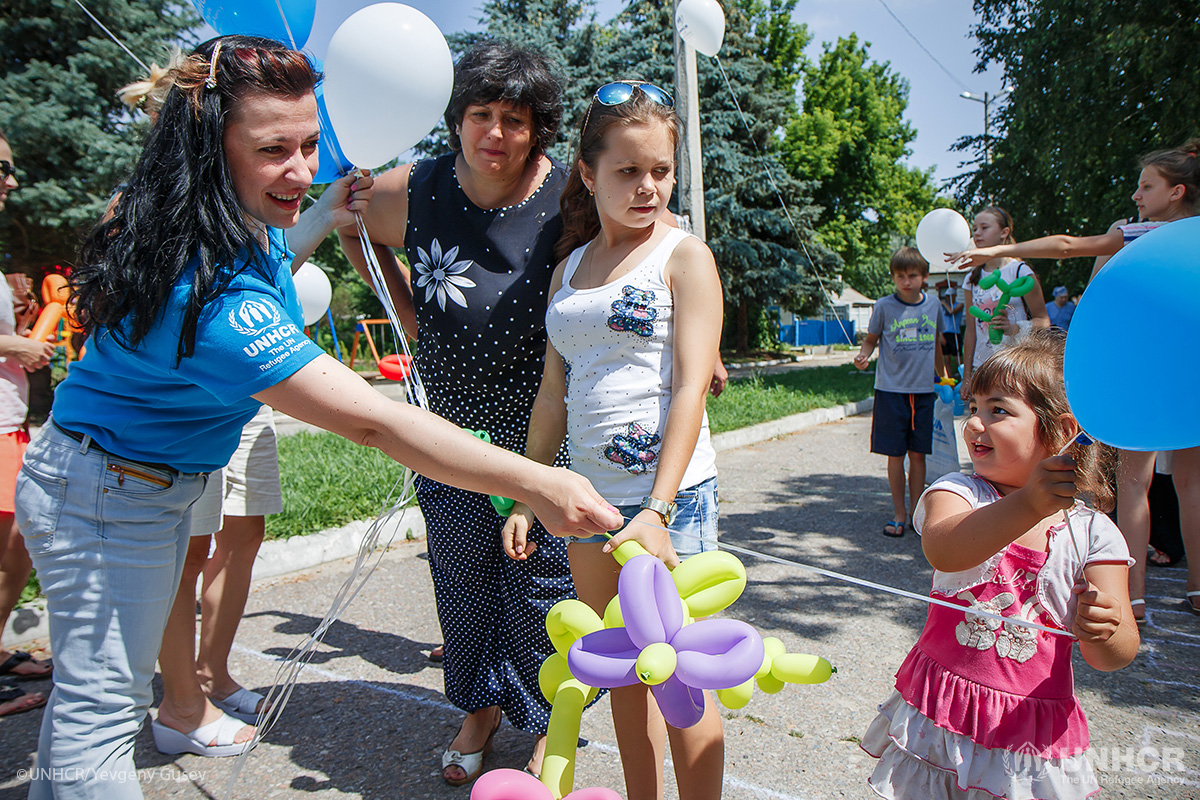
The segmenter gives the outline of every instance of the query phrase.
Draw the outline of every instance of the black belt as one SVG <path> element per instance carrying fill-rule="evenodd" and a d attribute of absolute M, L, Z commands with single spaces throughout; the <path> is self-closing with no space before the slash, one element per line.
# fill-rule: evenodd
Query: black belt
<path fill-rule="evenodd" d="M 110 452 L 101 446 L 89 436 L 89 448 L 126 461 L 163 471 L 175 476 L 179 476 L 179 470 L 166 464 L 141 461 Z M 51 417 L 50 424 L 60 432 L 78 442 L 82 443 L 86 435 L 64 428 Z"/>

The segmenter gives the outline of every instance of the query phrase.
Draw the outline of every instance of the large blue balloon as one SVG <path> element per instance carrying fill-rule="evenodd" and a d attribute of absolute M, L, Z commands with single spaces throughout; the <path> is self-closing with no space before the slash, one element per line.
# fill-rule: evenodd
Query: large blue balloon
<path fill-rule="evenodd" d="M 304 45 L 312 30 L 316 9 L 316 0 L 191 0 L 207 23 L 221 35 L 239 34 L 260 36 L 275 39 L 298 48 Z"/>
<path fill-rule="evenodd" d="M 1193 414 L 1193 405 L 1200 396 L 1200 370 L 1189 365 L 1191 350 L 1186 338 L 1200 326 L 1200 216 L 1165 224 L 1127 245 L 1104 266 L 1087 288 L 1071 320 L 1065 354 L 1064 375 L 1070 407 L 1083 428 L 1096 439 L 1122 449 L 1144 451 L 1181 449 L 1200 445 L 1200 425 Z"/>
<path fill-rule="evenodd" d="M 344 154 L 341 149 L 326 110 L 323 83 L 319 83 L 314 89 L 318 107 L 318 120 L 320 131 L 320 138 L 318 146 L 319 158 L 319 167 L 313 178 L 313 184 L 329 184 L 356 168 Z"/>

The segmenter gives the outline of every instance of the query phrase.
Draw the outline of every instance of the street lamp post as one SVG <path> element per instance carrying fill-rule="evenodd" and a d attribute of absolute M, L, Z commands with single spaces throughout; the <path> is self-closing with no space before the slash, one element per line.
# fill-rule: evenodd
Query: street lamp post
<path fill-rule="evenodd" d="M 985 157 L 985 164 L 991 164 L 989 104 L 993 101 L 999 100 L 1011 93 L 1012 88 L 1005 86 L 1000 94 L 992 95 L 985 91 L 982 96 L 965 90 L 960 94 L 962 98 L 982 103 L 984 108 L 984 119 L 983 134 Z"/>

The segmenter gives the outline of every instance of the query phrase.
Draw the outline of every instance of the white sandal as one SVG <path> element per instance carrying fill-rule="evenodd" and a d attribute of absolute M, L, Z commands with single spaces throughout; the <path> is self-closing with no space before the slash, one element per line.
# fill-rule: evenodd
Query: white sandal
<path fill-rule="evenodd" d="M 493 740 L 503 720 L 502 712 L 497 714 L 497 720 L 484 745 L 479 751 L 464 754 L 459 751 L 447 749 L 442 755 L 442 779 L 452 786 L 462 786 L 476 779 L 483 772 L 483 758 L 492 751 Z M 457 766 L 463 770 L 465 777 L 461 779 L 452 779 L 446 775 L 446 769 L 451 766 Z"/>
<path fill-rule="evenodd" d="M 223 757 L 240 755 L 251 746 L 253 739 L 240 743 L 235 743 L 234 738 L 246 725 L 224 712 L 219 719 L 185 734 L 155 720 L 151 723 L 155 745 L 160 753 L 171 755 L 186 753 L 207 757 Z"/>
<path fill-rule="evenodd" d="M 1145 598 L 1139 598 L 1137 599 L 1130 599 L 1130 605 L 1132 607 L 1140 606 L 1145 607 Z M 1143 617 L 1139 618 L 1135 616 L 1134 619 L 1138 627 L 1144 626 L 1147 622 L 1145 615 L 1145 611 L 1143 611 Z"/>
<path fill-rule="evenodd" d="M 257 721 L 259 714 L 258 710 L 259 706 L 265 699 L 263 695 L 257 692 L 241 687 L 224 699 L 209 698 L 210 702 L 220 710 L 248 724 L 254 725 Z"/>
<path fill-rule="evenodd" d="M 1200 597 L 1200 591 L 1187 591 L 1185 597 L 1185 604 L 1191 613 L 1200 616 L 1200 609 L 1192 602 L 1192 598 L 1196 597 Z"/>

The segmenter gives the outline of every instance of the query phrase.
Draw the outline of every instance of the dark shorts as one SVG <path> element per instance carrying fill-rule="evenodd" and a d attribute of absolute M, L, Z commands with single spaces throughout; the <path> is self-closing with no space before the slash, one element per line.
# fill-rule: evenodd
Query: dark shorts
<path fill-rule="evenodd" d="M 928 454 L 932 453 L 932 437 L 936 392 L 906 394 L 875 390 L 871 438 L 871 453 L 900 457 L 909 452 Z"/>
<path fill-rule="evenodd" d="M 962 349 L 961 335 L 956 332 L 944 332 L 944 342 L 942 346 L 942 351 L 943 355 L 960 358 Z"/>

